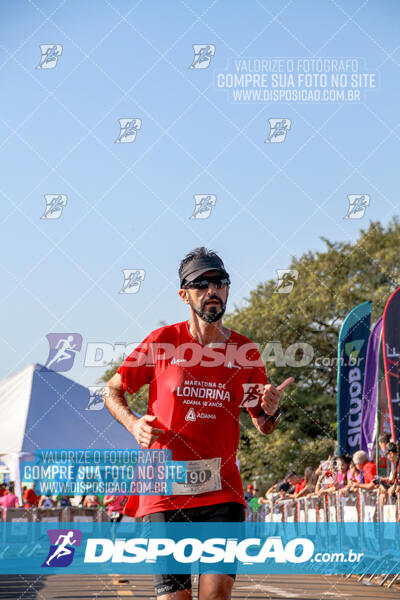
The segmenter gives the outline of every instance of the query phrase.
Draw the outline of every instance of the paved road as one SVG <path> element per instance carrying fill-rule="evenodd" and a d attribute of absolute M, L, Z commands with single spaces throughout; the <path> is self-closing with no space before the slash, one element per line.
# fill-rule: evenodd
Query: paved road
<path fill-rule="evenodd" d="M 0 576 L 0 600 L 104 600 L 126 598 L 154 598 L 151 577 L 138 575 L 126 578 L 115 575 L 104 576 L 86 575 L 75 576 L 69 575 L 54 575 L 45 577 L 39 576 Z M 310 600 L 380 600 L 400 600 L 400 587 L 394 586 L 390 589 L 383 588 L 376 585 L 368 586 L 358 583 L 355 579 L 347 580 L 342 577 L 313 575 L 295 576 L 260 576 L 250 576 L 242 575 L 237 578 L 233 595 L 233 600 L 274 600 L 289 599 Z"/>

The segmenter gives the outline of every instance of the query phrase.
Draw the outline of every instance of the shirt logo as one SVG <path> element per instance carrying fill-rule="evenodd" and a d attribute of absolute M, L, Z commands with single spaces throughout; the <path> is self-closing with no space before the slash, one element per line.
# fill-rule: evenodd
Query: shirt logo
<path fill-rule="evenodd" d="M 240 405 L 241 407 L 252 408 L 256 407 L 259 403 L 261 401 L 261 397 L 264 389 L 264 384 L 260 383 L 242 383 L 243 391 L 243 397 L 242 401 Z"/>
<path fill-rule="evenodd" d="M 192 421 L 192 422 L 196 421 L 196 414 L 193 408 L 190 408 L 187 413 L 185 417 L 185 421 Z"/>
<path fill-rule="evenodd" d="M 82 534 L 81 530 L 55 529 L 53 530 L 48 530 L 47 533 L 50 543 L 49 551 L 45 561 L 41 566 L 44 567 L 67 567 L 72 563 L 76 546 L 80 546 L 82 538 Z"/>
<path fill-rule="evenodd" d="M 227 368 L 231 369 L 233 368 L 240 369 L 240 366 L 236 365 L 234 365 L 230 360 L 227 365 Z"/>

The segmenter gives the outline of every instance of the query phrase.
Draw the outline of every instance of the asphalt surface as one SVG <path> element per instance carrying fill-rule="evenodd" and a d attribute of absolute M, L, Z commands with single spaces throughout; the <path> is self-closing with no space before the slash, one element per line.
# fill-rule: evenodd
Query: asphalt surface
<path fill-rule="evenodd" d="M 128 598 L 154 598 L 151 576 L 85 575 L 75 576 L 71 575 L 33 576 L 13 576 L 1 575 L 0 580 L 0 600 L 95 600 Z M 400 587 L 396 585 L 389 589 L 374 584 L 368 585 L 358 582 L 356 578 L 346 579 L 340 576 L 314 575 L 285 576 L 281 575 L 263 575 L 253 576 L 239 575 L 233 589 L 232 598 L 236 600 L 280 599 L 327 600 L 336 598 L 340 600 L 400 600 Z M 197 597 L 196 585 L 194 597 Z"/>

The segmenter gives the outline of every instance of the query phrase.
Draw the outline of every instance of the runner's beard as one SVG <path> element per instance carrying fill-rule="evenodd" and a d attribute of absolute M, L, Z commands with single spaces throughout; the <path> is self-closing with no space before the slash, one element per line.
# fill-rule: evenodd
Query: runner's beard
<path fill-rule="evenodd" d="M 214 323 L 221 319 L 226 309 L 226 304 L 223 304 L 219 298 L 220 305 L 215 305 L 205 306 L 207 301 L 211 300 L 212 298 L 205 300 L 201 306 L 200 309 L 195 306 L 191 298 L 189 296 L 189 304 L 195 313 L 204 321 L 208 323 Z"/>

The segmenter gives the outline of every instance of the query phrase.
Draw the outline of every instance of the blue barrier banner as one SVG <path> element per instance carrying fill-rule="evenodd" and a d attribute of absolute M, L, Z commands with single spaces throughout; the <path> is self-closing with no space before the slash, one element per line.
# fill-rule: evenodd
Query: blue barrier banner
<path fill-rule="evenodd" d="M 123 450 L 52 449 L 48 450 L 41 449 L 35 452 L 34 460 L 22 462 L 21 479 L 25 482 L 34 482 L 36 491 L 42 495 L 99 495 L 172 495 L 172 483 L 186 483 L 186 463 L 182 461 L 172 461 L 172 454 L 170 450 L 135 449 Z"/>
<path fill-rule="evenodd" d="M 213 573 L 288 574 L 321 573 L 325 574 L 370 573 L 379 562 L 380 572 L 391 574 L 399 572 L 400 542 L 400 523 L 315 523 L 311 529 L 307 523 L 146 523 L 139 522 L 119 523 L 14 523 L 0 523 L 0 574 L 91 574 L 114 573 L 144 574 L 163 573 Z"/>

